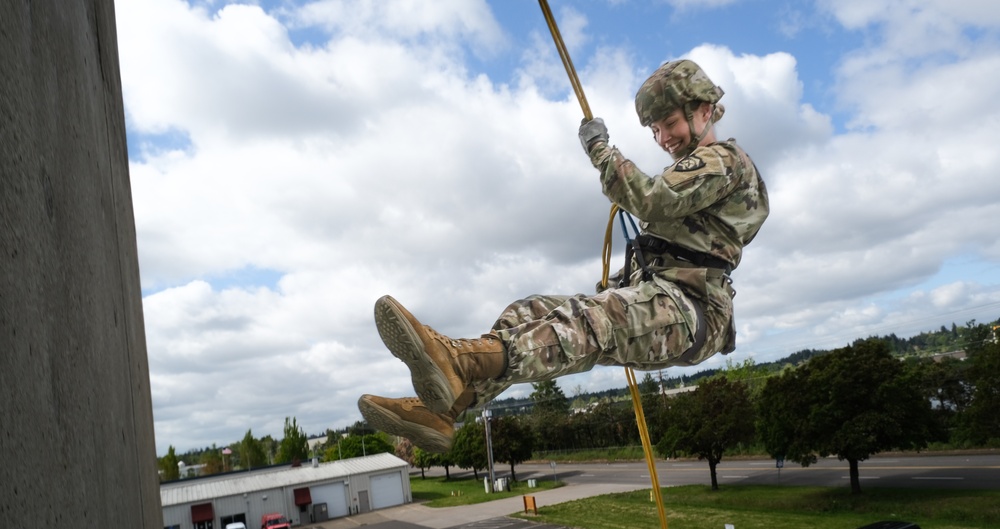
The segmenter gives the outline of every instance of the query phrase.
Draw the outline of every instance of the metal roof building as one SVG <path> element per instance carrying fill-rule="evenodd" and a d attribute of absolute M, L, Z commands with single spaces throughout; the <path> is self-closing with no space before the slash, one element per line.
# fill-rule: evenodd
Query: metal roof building
<path fill-rule="evenodd" d="M 325 463 L 213 476 L 192 480 L 183 480 L 162 484 L 160 490 L 165 529 L 223 529 L 227 523 L 241 521 L 251 528 L 259 527 L 262 515 L 275 512 L 283 514 L 295 526 L 412 502 L 407 462 L 391 454 L 383 453 L 370 456 Z"/>

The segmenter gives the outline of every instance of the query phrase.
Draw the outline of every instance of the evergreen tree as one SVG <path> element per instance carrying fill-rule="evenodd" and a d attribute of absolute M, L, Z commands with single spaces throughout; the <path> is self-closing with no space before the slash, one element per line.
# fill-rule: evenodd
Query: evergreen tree
<path fill-rule="evenodd" d="M 167 454 L 159 460 L 159 467 L 162 472 L 163 477 L 163 481 L 172 481 L 180 478 L 178 465 L 179 461 L 174 446 L 170 444 Z"/>
<path fill-rule="evenodd" d="M 279 445 L 276 459 L 276 463 L 285 463 L 290 462 L 295 464 L 308 459 L 308 448 L 307 437 L 304 431 L 297 425 L 297 421 L 294 417 L 290 418 L 286 417 L 284 427 L 284 436 Z"/>
<path fill-rule="evenodd" d="M 243 439 L 238 445 L 234 451 L 238 454 L 241 462 L 241 466 L 246 469 L 258 468 L 268 465 L 268 460 L 263 445 L 253 436 L 252 432 L 249 428 Z"/>

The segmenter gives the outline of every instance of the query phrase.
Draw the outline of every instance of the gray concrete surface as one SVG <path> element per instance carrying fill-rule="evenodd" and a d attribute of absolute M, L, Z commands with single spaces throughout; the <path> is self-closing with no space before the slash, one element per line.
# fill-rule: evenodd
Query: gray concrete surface
<path fill-rule="evenodd" d="M 380 529 L 406 529 L 485 528 L 490 527 L 511 529 L 529 526 L 539 529 L 553 527 L 504 519 L 507 515 L 523 512 L 524 501 L 521 495 L 490 502 L 449 508 L 433 508 L 417 503 L 413 503 L 333 520 L 307 526 L 317 529 L 350 529 L 362 526 Z M 648 488 L 649 484 L 597 484 L 575 485 L 571 484 L 556 489 L 542 490 L 532 495 L 538 508 L 582 498 Z"/>
<path fill-rule="evenodd" d="M 128 164 L 113 0 L 5 0 L 0 3 L 0 391 L 0 517 L 3 527 L 35 527 L 162 528 L 148 371 Z"/>

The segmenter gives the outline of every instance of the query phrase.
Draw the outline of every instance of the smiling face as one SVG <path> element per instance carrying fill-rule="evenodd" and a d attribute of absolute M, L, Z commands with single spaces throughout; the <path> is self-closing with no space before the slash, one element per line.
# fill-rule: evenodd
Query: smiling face
<path fill-rule="evenodd" d="M 654 141 L 675 160 L 692 150 L 687 148 L 693 136 L 684 113 L 681 109 L 675 109 L 664 117 L 651 123 L 650 128 L 653 133 Z M 708 103 L 702 102 L 695 110 L 693 118 L 694 130 L 696 134 L 711 126 L 710 121 L 713 107 Z M 699 146 L 705 145 L 715 142 L 714 128 L 707 131 L 698 143 Z"/>

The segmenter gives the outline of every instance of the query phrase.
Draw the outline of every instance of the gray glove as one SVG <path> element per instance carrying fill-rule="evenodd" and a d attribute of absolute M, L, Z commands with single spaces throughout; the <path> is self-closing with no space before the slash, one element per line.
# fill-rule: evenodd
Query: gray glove
<path fill-rule="evenodd" d="M 602 118 L 595 118 L 581 124 L 579 131 L 579 137 L 582 145 L 585 152 L 589 154 L 591 145 L 598 140 L 608 142 L 609 138 L 608 131 Z"/>

